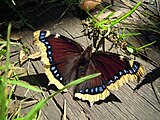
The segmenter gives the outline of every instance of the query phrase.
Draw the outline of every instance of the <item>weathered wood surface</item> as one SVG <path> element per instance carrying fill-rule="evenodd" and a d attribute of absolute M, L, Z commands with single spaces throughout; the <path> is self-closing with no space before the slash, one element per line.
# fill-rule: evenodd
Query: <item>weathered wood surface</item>
<path fill-rule="evenodd" d="M 156 68 L 152 65 L 140 59 L 137 60 L 142 63 L 146 69 L 146 73 L 144 77 L 140 82 L 138 86 L 137 83 L 131 83 L 131 82 L 127 85 L 122 86 L 118 91 L 112 91 L 113 94 L 104 100 L 99 102 L 91 107 L 85 102 L 73 98 L 73 93 L 70 91 L 66 93 L 57 95 L 52 99 L 48 101 L 48 102 L 41 111 L 41 120 L 59 120 L 63 118 L 63 108 L 64 100 L 66 100 L 67 106 L 66 110 L 67 114 L 66 116 L 68 120 L 111 120 L 123 120 L 127 119 L 136 120 L 140 119 L 141 120 L 160 120 L 160 101 L 159 103 L 160 95 L 160 68 Z M 22 97 L 30 98 L 31 99 L 23 103 L 23 107 L 21 113 L 23 114 L 27 113 L 27 111 L 31 109 L 36 100 L 42 99 L 42 98 L 46 97 L 55 90 L 53 85 L 48 87 L 48 82 L 47 78 L 44 73 L 43 64 L 38 59 L 33 61 L 27 61 L 22 67 L 28 69 L 29 75 L 19 78 L 25 81 L 32 85 L 37 86 L 45 90 L 44 94 L 31 91 L 26 91 L 28 90 L 17 86 L 15 93 L 15 97 L 17 101 L 21 100 L 21 96 Z M 56 20 L 55 11 L 54 11 L 50 10 L 35 20 L 37 24 L 37 29 L 47 29 L 62 34 L 67 37 L 72 38 L 64 29 L 68 31 L 72 36 L 76 37 L 82 35 L 81 31 L 83 30 L 80 20 L 71 14 L 67 14 L 62 18 L 60 22 Z M 24 30 L 20 32 L 23 37 L 22 42 L 29 45 L 32 52 L 38 51 L 37 47 L 33 43 L 33 31 Z M 81 37 L 74 40 L 80 43 L 84 46 L 88 45 L 87 38 L 85 37 Z M 153 51 L 154 54 L 150 54 L 151 58 L 156 58 L 157 62 L 159 57 L 153 55 L 155 54 L 159 55 L 159 51 L 157 52 Z M 133 93 L 133 90 L 136 86 L 140 89 Z M 14 57 L 10 60 L 14 61 L 19 59 Z M 148 49 L 154 50 L 154 47 Z M 13 105 L 16 106 L 15 102 Z"/>

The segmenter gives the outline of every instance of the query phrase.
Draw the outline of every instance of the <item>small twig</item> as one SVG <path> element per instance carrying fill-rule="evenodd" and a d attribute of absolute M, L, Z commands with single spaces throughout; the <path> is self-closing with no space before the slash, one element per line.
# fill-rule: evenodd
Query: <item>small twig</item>
<path fill-rule="evenodd" d="M 64 109 L 63 107 L 64 111 L 63 116 L 63 120 L 66 120 L 67 116 L 66 118 L 66 100 L 64 100 Z"/>

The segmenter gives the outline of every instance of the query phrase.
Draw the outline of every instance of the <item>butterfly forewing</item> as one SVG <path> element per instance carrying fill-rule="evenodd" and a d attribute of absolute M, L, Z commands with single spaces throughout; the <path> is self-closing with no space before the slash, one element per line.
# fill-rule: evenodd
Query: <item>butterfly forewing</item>
<path fill-rule="evenodd" d="M 76 68 L 77 70 L 76 64 L 81 55 L 81 52 L 84 51 L 82 47 L 77 43 L 70 39 L 65 37 L 58 34 L 53 34 L 47 35 L 48 31 L 44 30 L 40 30 L 42 31 L 36 31 L 34 34 L 34 40 L 36 44 L 39 48 L 41 52 L 41 59 L 45 65 L 45 72 L 50 82 L 50 84 L 54 84 L 60 89 L 66 84 L 70 82 L 71 80 L 75 79 L 76 75 Z"/>

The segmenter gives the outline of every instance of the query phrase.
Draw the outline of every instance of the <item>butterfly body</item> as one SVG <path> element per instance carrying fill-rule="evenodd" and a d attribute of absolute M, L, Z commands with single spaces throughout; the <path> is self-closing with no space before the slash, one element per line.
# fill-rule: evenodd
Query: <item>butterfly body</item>
<path fill-rule="evenodd" d="M 75 86 L 74 90 L 75 96 L 83 100 L 87 100 L 92 104 L 97 101 L 105 99 L 109 95 L 111 90 L 116 90 L 124 84 L 130 81 L 138 81 L 143 74 L 144 73 L 144 69 L 141 64 L 137 62 L 121 56 L 117 54 L 108 52 L 97 51 L 92 53 L 92 47 L 88 46 L 85 50 L 76 42 L 68 38 L 58 34 L 52 34 L 48 31 L 44 30 L 41 30 L 34 32 L 34 42 L 39 48 L 41 52 L 41 59 L 44 64 L 45 72 L 51 84 L 55 84 L 59 90 L 67 84 L 72 81 L 78 78 L 83 77 L 95 73 L 101 73 L 101 76 L 95 78 L 91 80 L 87 81 Z"/>

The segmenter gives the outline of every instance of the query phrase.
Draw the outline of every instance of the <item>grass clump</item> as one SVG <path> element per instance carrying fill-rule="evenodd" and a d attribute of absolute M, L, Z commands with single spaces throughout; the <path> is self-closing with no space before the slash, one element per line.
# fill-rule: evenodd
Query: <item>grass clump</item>
<path fill-rule="evenodd" d="M 7 37 L 7 41 L 1 41 L 0 48 L 1 46 L 0 53 L 0 65 L 1 63 L 0 70 L 0 102 L 0 120 L 7 120 L 9 116 L 8 115 L 10 105 L 11 97 L 13 93 L 13 88 L 15 88 L 11 85 L 18 85 L 24 87 L 26 87 L 28 89 L 33 90 L 37 92 L 41 92 L 43 91 L 39 89 L 29 85 L 30 84 L 26 84 L 23 82 L 19 81 L 18 77 L 14 71 L 14 69 L 16 69 L 16 67 L 14 67 L 14 64 L 11 64 L 10 61 L 10 47 L 13 43 L 13 45 L 18 45 L 20 44 L 10 42 L 11 25 L 11 22 L 8 26 Z M 4 64 L 2 63 L 2 59 L 5 58 Z"/>
<path fill-rule="evenodd" d="M 114 17 L 113 17 L 116 12 L 114 11 L 108 14 L 105 18 L 101 19 L 99 19 L 99 15 L 100 17 L 107 9 L 111 7 L 112 6 L 108 6 L 101 11 L 96 15 L 94 16 L 89 13 L 89 10 L 88 12 L 89 16 L 85 23 L 83 24 L 85 28 L 84 32 L 88 37 L 88 38 L 93 41 L 93 47 L 97 49 L 96 50 L 100 49 L 101 46 L 102 48 L 102 50 L 105 51 L 105 40 L 108 40 L 114 44 L 107 50 L 109 50 L 114 46 L 116 46 L 116 48 L 121 48 L 127 52 L 131 54 L 136 54 L 142 51 L 143 51 L 144 48 L 149 46 L 155 43 L 156 41 L 149 43 L 140 47 L 136 47 L 127 41 L 128 36 L 129 37 L 141 35 L 139 32 L 128 32 L 128 34 L 125 30 L 129 28 L 125 27 L 122 27 L 120 24 L 129 17 L 131 16 L 131 14 L 135 12 L 140 5 L 141 5 L 142 1 L 140 1 L 128 12 L 120 17 L 115 19 Z"/>

